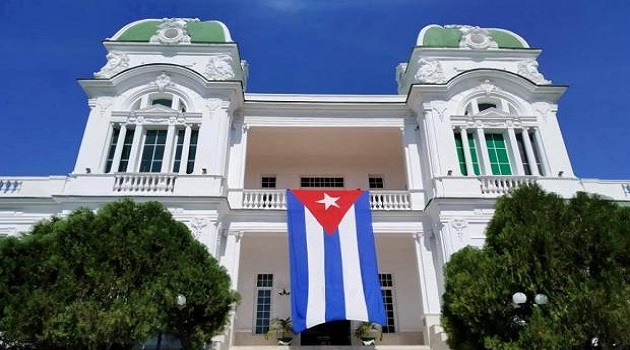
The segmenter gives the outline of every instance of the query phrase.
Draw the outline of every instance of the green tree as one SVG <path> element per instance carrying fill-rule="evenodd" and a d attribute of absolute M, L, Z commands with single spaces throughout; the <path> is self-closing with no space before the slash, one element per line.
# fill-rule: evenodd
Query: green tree
<path fill-rule="evenodd" d="M 41 349 L 128 349 L 137 343 L 162 333 L 172 334 L 180 338 L 186 349 L 196 348 L 224 329 L 233 306 L 238 300 L 238 294 L 230 289 L 230 279 L 227 273 L 193 236 L 184 224 L 174 220 L 169 212 L 158 202 L 136 204 L 131 199 L 104 205 L 95 213 L 87 209 L 79 209 L 64 218 L 54 218 L 39 223 L 28 233 L 22 236 L 0 239 L 0 329 L 4 343 L 15 343 Z M 185 305 L 178 305 L 176 300 L 179 293 L 186 297 Z"/>
<path fill-rule="evenodd" d="M 454 349 L 592 349 L 595 337 L 598 349 L 622 349 L 624 344 L 630 344 L 630 209 L 601 198 L 581 193 L 567 201 L 557 195 L 544 192 L 539 186 L 524 186 L 499 199 L 494 216 L 486 230 L 486 245 L 481 249 L 468 247 L 452 255 L 445 269 L 445 287 L 442 322 L 449 337 L 449 345 Z M 526 293 L 531 300 L 535 294 L 542 293 L 548 296 L 550 302 L 542 307 L 528 303 L 517 309 L 511 305 L 511 296 L 518 291 Z"/>

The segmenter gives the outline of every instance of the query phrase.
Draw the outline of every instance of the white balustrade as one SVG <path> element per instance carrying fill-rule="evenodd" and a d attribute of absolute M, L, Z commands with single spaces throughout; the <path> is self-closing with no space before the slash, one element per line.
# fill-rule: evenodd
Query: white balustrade
<path fill-rule="evenodd" d="M 116 174 L 113 190 L 115 192 L 148 192 L 152 193 L 163 192 L 173 192 L 177 175 L 175 174 L 147 173 L 125 173 L 123 174 Z"/>
<path fill-rule="evenodd" d="M 6 179 L 0 179 L 0 194 L 9 194 L 18 193 L 20 190 L 22 185 L 22 181 L 18 180 Z"/>
<path fill-rule="evenodd" d="M 245 190 L 243 193 L 243 209 L 275 209 L 282 210 L 286 209 L 286 190 Z M 409 193 L 406 191 L 370 191 L 370 206 L 372 210 L 409 210 L 411 207 Z"/>
<path fill-rule="evenodd" d="M 524 184 L 532 184 L 536 182 L 536 178 L 532 177 L 525 177 L 503 176 L 487 176 L 485 177 L 478 177 L 482 194 L 495 194 L 502 195 L 508 193 L 510 189 L 511 189 Z"/>
<path fill-rule="evenodd" d="M 372 210 L 411 210 L 410 197 L 408 191 L 370 191 L 370 206 Z"/>
<path fill-rule="evenodd" d="M 286 209 L 286 190 L 245 190 L 243 196 L 243 209 Z"/>

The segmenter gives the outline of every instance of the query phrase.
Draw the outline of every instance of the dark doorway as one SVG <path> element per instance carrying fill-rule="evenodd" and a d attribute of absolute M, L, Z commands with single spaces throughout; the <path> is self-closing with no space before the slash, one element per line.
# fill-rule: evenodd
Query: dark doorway
<path fill-rule="evenodd" d="M 333 321 L 318 325 L 310 328 L 301 333 L 301 346 L 316 345 L 351 345 L 351 326 L 350 321 L 344 320 L 339 321 Z"/>

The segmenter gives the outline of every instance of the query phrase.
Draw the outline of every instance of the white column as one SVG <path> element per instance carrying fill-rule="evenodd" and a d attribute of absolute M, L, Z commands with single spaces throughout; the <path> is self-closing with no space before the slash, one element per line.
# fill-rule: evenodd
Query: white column
<path fill-rule="evenodd" d="M 469 176 L 475 176 L 474 169 L 472 162 L 472 157 L 469 145 L 469 141 L 468 137 L 467 130 L 465 127 L 461 127 L 460 130 L 461 137 L 465 160 L 465 164 L 468 175 Z"/>
<path fill-rule="evenodd" d="M 546 154 L 541 136 L 539 130 L 533 129 L 534 133 L 534 138 L 538 149 L 538 153 L 541 158 L 540 161 L 542 166 L 543 174 L 542 175 L 551 176 L 551 167 Z M 564 175 L 569 175 L 573 174 L 571 169 L 571 174 L 566 174 L 566 170 Z M 566 152 L 566 147 L 565 150 Z"/>
<path fill-rule="evenodd" d="M 120 124 L 120 129 L 117 142 L 116 145 L 112 163 L 110 172 L 115 173 L 113 172 L 118 172 L 121 156 L 123 148 L 127 130 L 127 128 L 126 124 L 122 124 L 121 126 Z"/>
<path fill-rule="evenodd" d="M 433 257 L 435 246 L 432 238 L 432 234 L 423 232 L 414 233 L 414 237 L 416 252 L 416 256 L 419 276 L 420 292 L 420 299 L 422 303 L 423 317 L 423 321 L 424 325 L 423 329 L 424 339 L 429 339 L 431 326 L 440 325 L 440 315 L 441 311 L 440 304 L 440 295 L 438 287 L 437 272 Z"/>
<path fill-rule="evenodd" d="M 234 123 L 230 145 L 229 164 L 227 175 L 227 184 L 229 191 L 228 200 L 232 208 L 241 208 L 243 201 L 243 194 L 246 165 L 247 146 L 248 132 L 249 128 L 241 122 L 237 123 Z"/>
<path fill-rule="evenodd" d="M 186 174 L 187 165 L 188 161 L 190 144 L 191 134 L 192 130 L 191 125 L 187 124 L 185 127 L 184 139 L 183 141 L 181 157 L 180 161 L 180 165 L 178 173 L 181 174 Z"/>
<path fill-rule="evenodd" d="M 243 232 L 235 231 L 227 231 L 227 239 L 225 253 L 221 258 L 220 264 L 225 267 L 230 276 L 231 282 L 230 288 L 236 290 L 238 285 L 238 277 L 240 257 L 241 240 L 243 236 Z M 232 313 L 229 328 L 228 348 L 232 345 L 234 340 L 234 313 Z"/>
<path fill-rule="evenodd" d="M 526 154 L 532 175 L 539 175 L 539 173 L 535 155 L 531 142 L 529 135 L 528 129 L 524 128 L 522 131 L 522 136 L 526 153 Z"/>
<path fill-rule="evenodd" d="M 169 124 L 167 131 L 165 147 L 162 164 L 161 171 L 163 173 L 168 173 L 172 172 L 172 165 L 173 167 L 172 157 L 175 141 L 176 134 L 175 131 L 175 124 Z"/>
<path fill-rule="evenodd" d="M 422 169 L 416 128 L 415 122 L 414 124 L 405 124 L 403 128 L 401 128 L 401 135 L 405 164 L 407 187 L 411 195 L 411 203 L 412 209 L 422 209 L 425 205 L 425 200 Z"/>
<path fill-rule="evenodd" d="M 514 168 L 516 171 L 516 175 L 525 175 L 522 159 L 519 152 L 518 143 L 516 139 L 514 128 L 510 127 L 509 126 L 508 130 L 508 137 L 510 145 L 512 156 L 512 160 L 513 158 L 515 164 Z"/>
<path fill-rule="evenodd" d="M 127 168 L 127 172 L 139 172 L 138 161 L 141 155 L 141 142 L 143 134 L 143 127 L 141 124 L 137 124 L 135 128 L 133 140 L 130 155 L 130 157 Z"/>
<path fill-rule="evenodd" d="M 483 128 L 476 128 L 477 138 L 479 142 L 477 146 L 478 150 L 481 155 L 480 164 L 482 174 L 487 175 L 492 175 L 492 171 L 491 169 L 489 156 L 488 152 L 487 145 Z"/>

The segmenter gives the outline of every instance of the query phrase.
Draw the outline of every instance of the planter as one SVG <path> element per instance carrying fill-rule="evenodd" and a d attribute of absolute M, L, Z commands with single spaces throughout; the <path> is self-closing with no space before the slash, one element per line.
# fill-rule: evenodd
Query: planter
<path fill-rule="evenodd" d="M 362 345 L 365 346 L 375 346 L 375 342 L 376 342 L 375 338 L 361 338 Z"/>
<path fill-rule="evenodd" d="M 287 346 L 291 345 L 293 338 L 287 337 L 283 337 L 281 338 L 277 338 L 278 345 L 283 346 Z"/>

